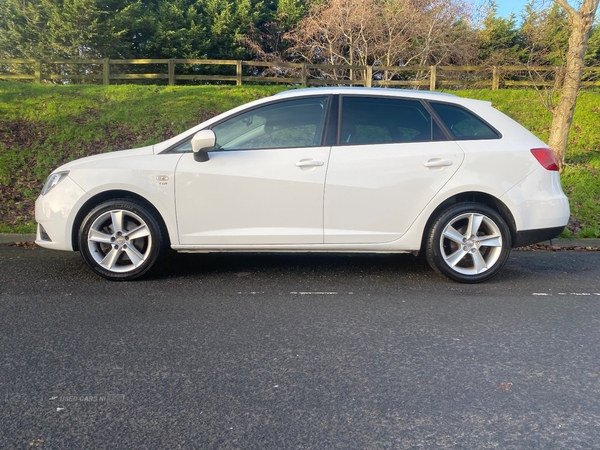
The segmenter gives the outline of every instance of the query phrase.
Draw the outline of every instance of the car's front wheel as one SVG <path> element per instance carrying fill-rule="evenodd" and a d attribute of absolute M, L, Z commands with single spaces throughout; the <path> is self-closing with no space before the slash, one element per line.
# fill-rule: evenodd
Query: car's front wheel
<path fill-rule="evenodd" d="M 445 210 L 437 216 L 429 230 L 426 242 L 426 258 L 432 268 L 453 280 L 465 283 L 475 283 L 484 281 L 496 275 L 505 264 L 510 254 L 511 246 L 511 236 L 509 228 L 503 218 L 494 210 L 486 205 L 475 203 L 459 203 Z"/>
<path fill-rule="evenodd" d="M 79 247 L 84 260 L 93 271 L 103 277 L 110 280 L 132 280 L 140 277 L 152 269 L 162 258 L 166 251 L 166 234 L 157 218 L 143 205 L 128 199 L 117 199 L 102 203 L 94 208 L 83 221 L 79 233 Z"/>

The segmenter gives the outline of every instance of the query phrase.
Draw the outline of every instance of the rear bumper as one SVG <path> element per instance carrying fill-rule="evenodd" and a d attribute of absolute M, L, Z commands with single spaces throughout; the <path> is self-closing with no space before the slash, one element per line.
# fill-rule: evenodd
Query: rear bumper
<path fill-rule="evenodd" d="M 513 247 L 519 247 L 534 244 L 540 242 L 546 241 L 557 237 L 564 230 L 565 226 L 560 226 L 558 227 L 554 227 L 541 229 L 527 230 L 518 231 L 515 239 L 513 243 Z"/>

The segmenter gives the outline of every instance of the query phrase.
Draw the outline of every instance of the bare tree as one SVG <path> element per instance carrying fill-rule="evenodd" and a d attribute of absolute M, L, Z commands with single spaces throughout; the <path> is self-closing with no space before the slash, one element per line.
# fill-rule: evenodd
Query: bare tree
<path fill-rule="evenodd" d="M 400 66 L 434 64 L 449 61 L 458 53 L 469 54 L 463 50 L 473 40 L 465 39 L 464 32 L 470 28 L 458 25 L 468 21 L 469 13 L 463 2 L 450 0 L 325 0 L 312 3 L 307 15 L 286 37 L 293 43 L 291 50 L 293 56 L 311 63 L 361 65 Z M 380 75 L 386 80 L 394 74 L 383 71 Z M 330 72 L 329 76 L 335 77 L 341 74 Z"/>
<path fill-rule="evenodd" d="M 398 1 L 328 0 L 313 3 L 305 18 L 286 36 L 294 44 L 290 51 L 297 58 L 313 63 L 336 65 L 368 65 L 377 61 L 388 66 L 406 58 L 408 54 L 407 49 L 410 45 L 410 37 L 407 30 L 415 25 L 414 14 L 409 5 L 401 5 Z"/>
<path fill-rule="evenodd" d="M 553 0 L 568 14 L 570 33 L 564 73 L 564 80 L 559 101 L 553 111 L 553 120 L 549 140 L 549 144 L 555 152 L 560 163 L 564 165 L 567 143 L 581 82 L 583 72 L 585 53 L 588 40 L 591 33 L 596 11 L 600 0 L 581 0 L 578 11 L 565 0 Z"/>
<path fill-rule="evenodd" d="M 418 32 L 415 48 L 420 65 L 455 64 L 463 64 L 472 62 L 476 57 L 476 44 L 472 26 L 469 22 L 472 12 L 466 3 L 454 0 L 425 0 L 422 6 L 423 14 Z"/>

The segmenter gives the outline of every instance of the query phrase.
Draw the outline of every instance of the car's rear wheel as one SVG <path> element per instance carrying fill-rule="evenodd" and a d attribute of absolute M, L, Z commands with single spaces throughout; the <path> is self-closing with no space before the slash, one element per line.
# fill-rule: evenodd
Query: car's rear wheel
<path fill-rule="evenodd" d="M 93 271 L 103 277 L 110 280 L 132 280 L 140 277 L 152 269 L 163 257 L 166 252 L 166 234 L 158 219 L 143 205 L 128 199 L 117 199 L 102 203 L 93 209 L 83 221 L 79 234 L 79 247 L 84 260 Z"/>
<path fill-rule="evenodd" d="M 486 205 L 475 203 L 459 203 L 445 210 L 437 216 L 429 230 L 426 242 L 426 258 L 431 267 L 442 274 L 453 280 L 465 283 L 476 283 L 484 281 L 496 275 L 502 268 L 510 255 L 511 245 L 511 236 L 510 231 L 504 219 L 494 210 Z"/>

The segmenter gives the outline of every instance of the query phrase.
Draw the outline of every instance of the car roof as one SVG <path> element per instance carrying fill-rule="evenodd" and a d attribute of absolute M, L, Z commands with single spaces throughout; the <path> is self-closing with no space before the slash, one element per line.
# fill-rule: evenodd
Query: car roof
<path fill-rule="evenodd" d="M 303 88 L 286 90 L 266 99 L 281 98 L 299 98 L 316 95 L 336 95 L 334 94 L 347 95 L 374 96 L 380 97 L 401 98 L 405 99 L 409 98 L 450 103 L 466 107 L 472 110 L 476 110 L 480 112 L 492 106 L 491 101 L 467 98 L 444 92 L 390 88 L 347 87 L 316 87 L 312 88 Z"/>
<path fill-rule="evenodd" d="M 386 96 L 410 98 L 446 100 L 458 100 L 462 98 L 445 92 L 402 89 L 378 88 L 356 87 L 316 87 L 312 88 L 300 88 L 283 91 L 275 95 L 278 97 L 290 97 L 325 94 L 329 95 L 336 94 L 373 95 L 374 96 Z"/>

